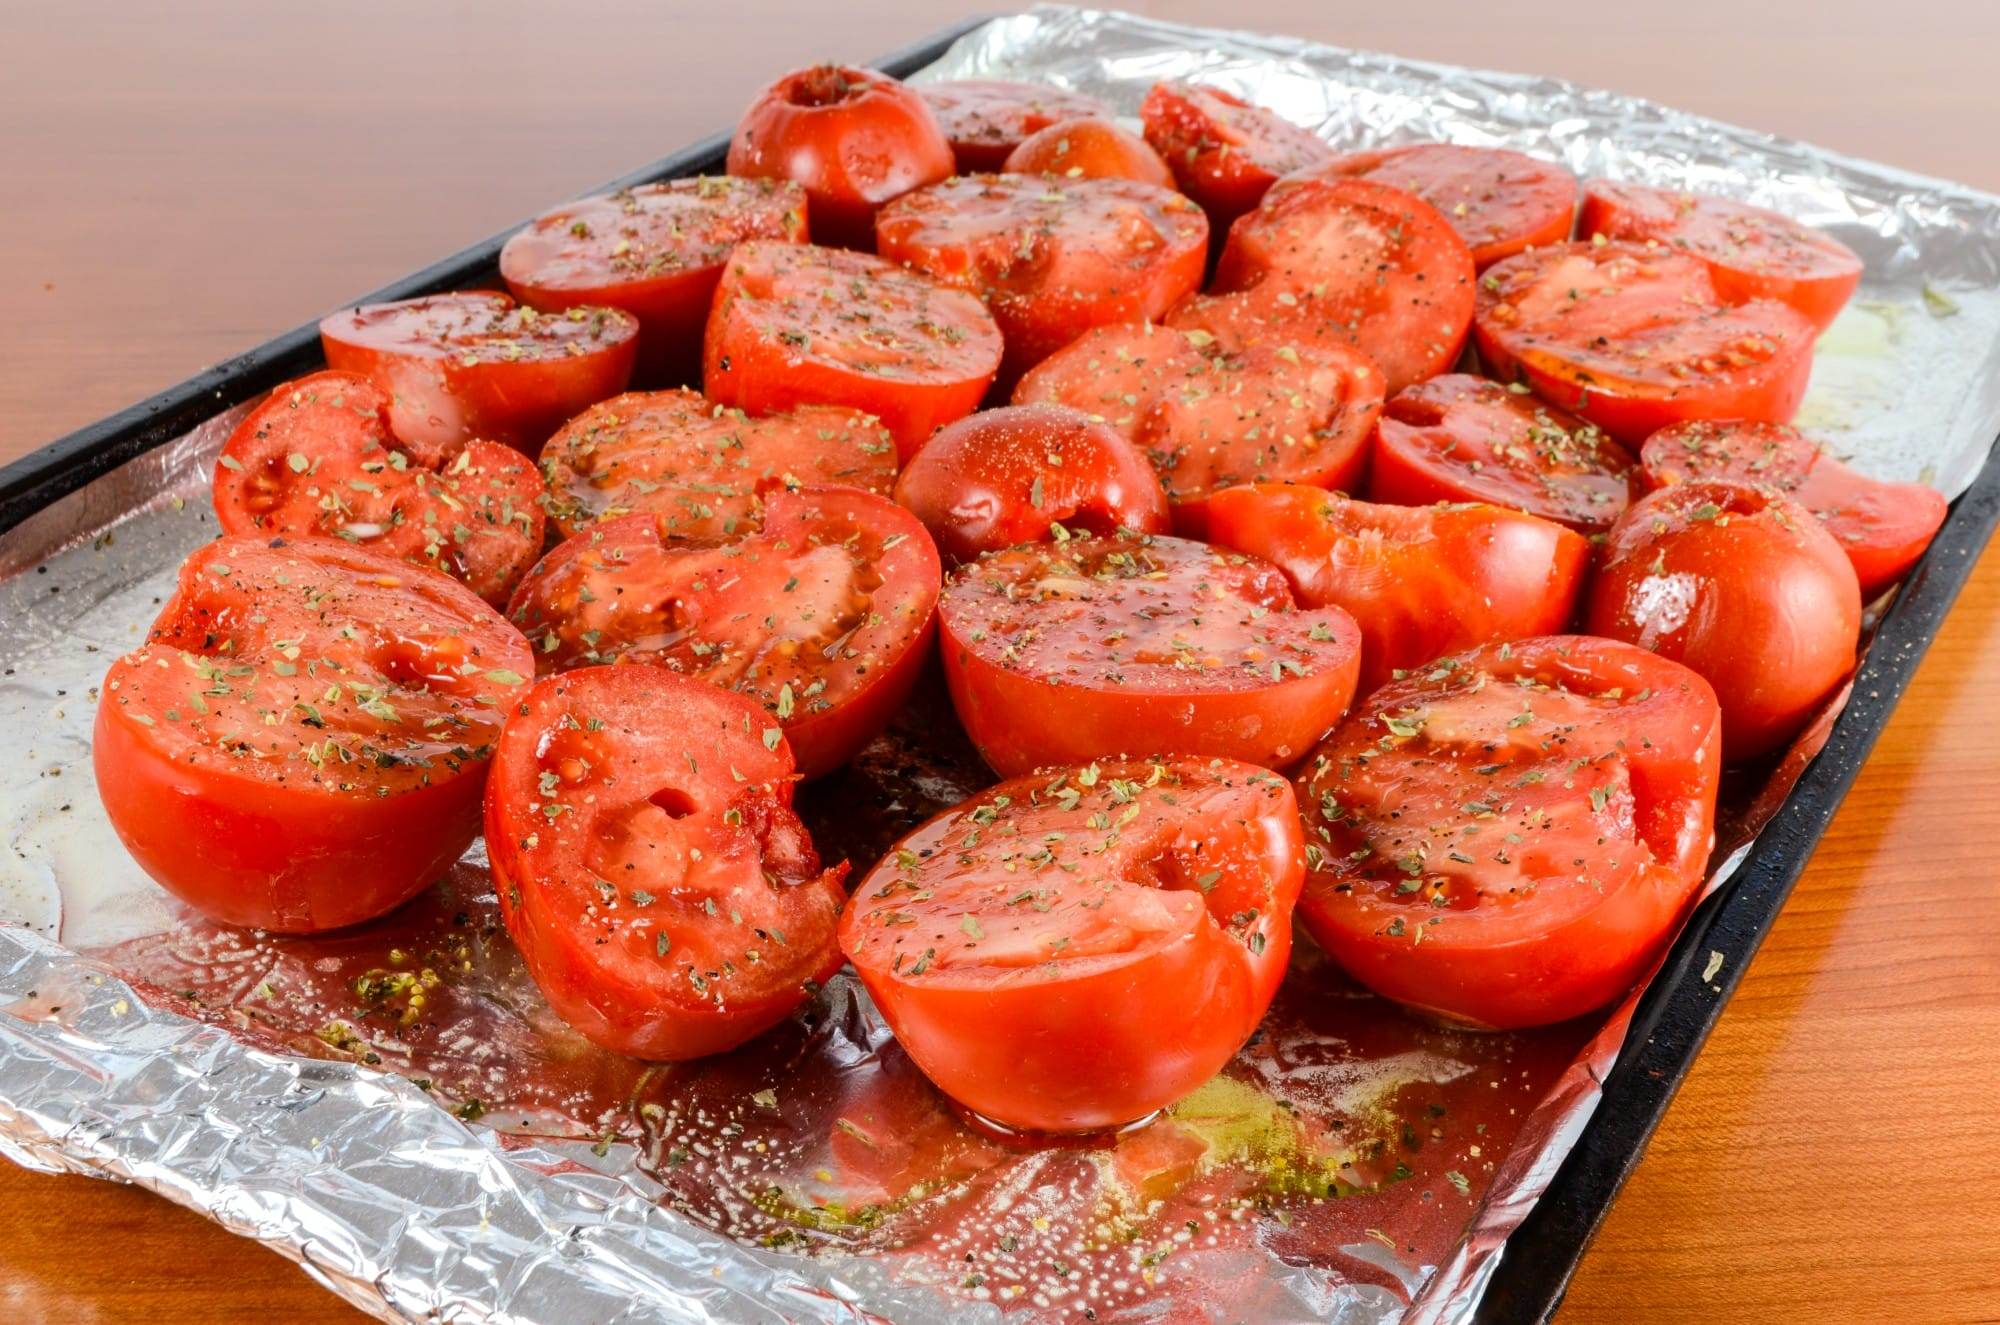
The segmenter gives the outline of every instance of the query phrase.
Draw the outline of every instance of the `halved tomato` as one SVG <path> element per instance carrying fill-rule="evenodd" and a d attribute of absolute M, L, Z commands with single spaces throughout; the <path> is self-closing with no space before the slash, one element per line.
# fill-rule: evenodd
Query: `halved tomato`
<path fill-rule="evenodd" d="M 790 808 L 793 759 L 782 736 L 758 707 L 742 697 L 649 667 L 598 667 L 545 678 L 513 707 L 499 743 L 485 803 L 486 839 L 502 917 L 531 975 L 558 1014 L 595 1044 L 643 1059 L 682 1060 L 732 1048 L 778 1023 L 840 966 L 836 935 L 846 865 L 822 871 L 807 830 Z"/>
<path fill-rule="evenodd" d="M 1920 559 L 1946 516 L 1948 506 L 1942 494 L 1925 484 L 1889 482 L 1864 476 L 1823 451 L 1819 445 L 1789 426 L 1741 422 L 1693 422 L 1670 426 L 1647 439 L 1641 454 L 1645 482 L 1655 488 L 1681 482 L 1737 482 L 1789 497 L 1812 512 L 1840 546 L 1856 570 L 1863 601 L 1871 601 L 1900 578 Z"/>
<path fill-rule="evenodd" d="M 1315 754 L 1300 781 L 1309 874 L 1298 913 L 1312 935 L 1347 971 L 1376 992 L 1452 1023 L 1504 1030 L 1551 1023 L 1593 1011 L 1626 992 L 1662 951 L 1697 892 L 1713 839 L 1722 724 L 1714 693 L 1694 671 L 1630 645 L 1582 636 L 1551 636 L 1494 645 L 1453 657 L 1374 692 Z"/>
<path fill-rule="evenodd" d="M 1060 179 L 1023 175 L 962 176 L 910 193 L 883 208 L 877 218 L 877 250 L 882 256 L 981 297 L 990 309 L 1007 343 L 1000 378 L 1008 383 L 1054 351 L 1095 326 L 1157 319 L 1199 287 L 1206 258 L 1208 229 L 1201 210 L 1177 192 L 1128 179 Z"/>
<path fill-rule="evenodd" d="M 1379 505 L 1296 484 L 1258 484 L 1219 491 L 1208 503 L 1210 542 L 1267 560 L 1285 573 L 1300 603 L 1344 608 L 1359 625 L 1362 641 L 1362 693 L 1446 654 L 1481 645 L 1563 630 L 1571 619 L 1591 560 L 1588 540 L 1561 525 L 1518 511 L 1477 503 L 1428 506 Z"/>
<path fill-rule="evenodd" d="M 295 933 L 336 929 L 385 914 L 434 882 L 476 837 L 488 758 L 506 713 L 525 690 L 534 665 L 525 639 L 465 586 L 444 575 L 335 540 L 238 535 L 208 543 L 190 556 L 143 645 L 113 663 L 102 688 L 92 743 L 97 787 L 112 825 L 142 868 L 177 897 L 223 923 Z"/>
<path fill-rule="evenodd" d="M 1371 181 L 1298 175 L 1273 187 L 1260 206 L 1232 227 L 1208 296 L 1189 301 L 1169 319 L 1173 326 L 1206 330 L 1230 351 L 1261 343 L 1328 343 L 1349 345 L 1367 354 L 1381 369 L 1391 393 L 1446 370 L 1458 356 L 1472 317 L 1474 269 L 1470 250 L 1442 215 L 1416 196 Z"/>
<path fill-rule="evenodd" d="M 241 423 L 222 447 L 212 484 L 218 523 L 226 534 L 325 535 L 448 574 L 491 603 L 503 603 L 541 551 L 545 521 L 540 505 L 541 485 L 532 463 L 510 447 L 474 440 L 449 461 L 426 464 L 405 450 L 389 430 L 390 398 L 362 377 L 328 370 L 282 385 Z"/>
<path fill-rule="evenodd" d="M 945 676 L 960 720 L 984 759 L 1003 776 L 1117 755 L 1210 755 L 1275 766 L 1293 762 L 1336 722 L 1354 694 L 1361 638 L 1353 619 L 1340 608 L 1298 609 L 1281 572 L 1263 561 L 1177 538 L 1079 537 L 989 555 L 954 572 L 939 603 Z"/>
<path fill-rule="evenodd" d="M 709 398 L 759 415 L 784 412 L 806 404 L 842 404 L 874 415 L 888 427 L 905 462 L 934 430 L 977 409 L 1000 365 L 1003 341 L 993 318 L 977 297 L 867 255 L 807 246 L 752 242 L 737 247 L 723 273 L 705 334 L 704 385 Z"/>
<path fill-rule="evenodd" d="M 1222 1068 L 1254 1031 L 1285 973 L 1302 867 L 1298 809 L 1286 781 L 1262 769 L 1224 759 L 1093 764 L 1009 781 L 920 826 L 861 881 L 841 918 L 840 942 L 903 1048 L 941 1090 L 975 1114 L 1008 1128 L 1045 1133 L 1100 1132 L 1142 1119 L 1193 1090 Z"/>
<path fill-rule="evenodd" d="M 319 326 L 328 367 L 361 375 L 390 395 L 390 429 L 414 458 L 436 464 L 475 438 L 508 445 L 532 455 L 559 425 L 587 406 L 626 389 L 634 367 L 639 322 L 630 313 L 610 308 L 577 307 L 547 315 L 496 292 L 474 291 L 362 306 L 328 315 Z"/>
<path fill-rule="evenodd" d="M 801 777 L 813 778 L 840 766 L 881 729 L 908 695 L 927 655 L 942 572 L 936 550 L 921 522 L 893 502 L 856 489 L 831 487 L 777 490 L 766 501 L 761 531 L 730 544 L 692 545 L 671 540 L 660 516 L 638 515 L 605 521 L 560 545 L 535 568 L 514 596 L 508 615 L 531 639 L 542 672 L 613 662 L 654 664 L 747 695 L 771 714 L 797 754 Z"/>
<path fill-rule="evenodd" d="M 873 416 L 841 406 L 803 406 L 791 412 L 753 419 L 739 410 L 713 403 L 691 390 L 625 394 L 597 404 L 567 423 L 545 446 L 541 460 L 550 519 L 567 538 L 599 521 L 637 513 L 657 515 L 664 533 L 682 539 L 729 539 L 759 526 L 763 493 L 776 487 L 843 485 L 888 495 L 896 476 L 896 448 L 887 430 Z"/>
<path fill-rule="evenodd" d="M 1067 178 L 1124 178 L 1168 189 L 1176 188 L 1172 172 L 1151 146 L 1107 117 L 1077 117 L 1056 122 L 1024 139 L 1006 158 L 1000 170 L 1009 173 L 1044 174 Z"/>
<path fill-rule="evenodd" d="M 558 313 L 579 305 L 619 308 L 640 322 L 633 381 L 645 387 L 697 382 L 704 326 L 722 266 L 737 244 L 750 239 L 807 242 L 806 192 L 793 181 L 703 176 L 641 186 L 579 200 L 546 212 L 506 242 L 498 259 L 502 276 L 517 299 L 545 312 Z"/>
<path fill-rule="evenodd" d="M 1694 256 L 1707 265 L 1720 301 L 1730 304 L 1769 299 L 1788 304 L 1822 330 L 1833 321 L 1857 287 L 1864 267 L 1853 250 L 1825 233 L 1775 211 L 1731 199 L 1634 184 L 1593 179 L 1586 189 L 1578 231 L 1580 237 L 1657 243 Z"/>
<path fill-rule="evenodd" d="M 1058 121 L 1083 116 L 1109 116 L 1110 108 L 1096 97 L 1051 85 L 1004 80 L 969 79 L 924 84 L 916 89 L 931 108 L 955 155 L 957 174 L 1000 171 L 1009 154 L 1030 136 Z"/>
<path fill-rule="evenodd" d="M 1368 493 L 1372 500 L 1413 506 L 1442 501 L 1482 501 L 1510 507 L 1589 533 L 1602 532 L 1624 512 L 1638 483 L 1633 457 L 1598 428 L 1538 399 L 1520 385 L 1506 386 L 1476 376 L 1452 373 L 1408 388 L 1387 401 L 1374 434 Z"/>
<path fill-rule="evenodd" d="M 1222 89 L 1180 82 L 1160 82 L 1149 90 L 1140 109 L 1146 138 L 1171 168 L 1185 193 L 1204 207 L 1217 234 L 1224 232 L 1237 217 L 1253 209 L 1277 178 L 1331 158 L 1332 149 L 1303 127 Z"/>
<path fill-rule="evenodd" d="M 1504 381 L 1522 380 L 1543 398 L 1596 424 L 1621 442 L 1635 446 L 1657 429 L 1686 419 L 1732 418 L 1784 423 L 1794 415 L 1807 384 L 1816 329 L 1807 319 L 1785 304 L 1762 300 L 1734 307 L 1723 305 L 1703 263 L 1683 253 L 1625 243 L 1575 243 L 1527 252 L 1496 264 L 1480 277 L 1474 332 L 1479 354 L 1490 374 Z"/>
<path fill-rule="evenodd" d="M 1481 269 L 1525 249 L 1568 241 L 1577 208 L 1578 180 L 1561 165 L 1511 150 L 1440 143 L 1427 143 L 1345 155 L 1309 171 L 1324 177 L 1364 178 L 1412 193 L 1437 209 L 1469 244 L 1475 265 Z"/>

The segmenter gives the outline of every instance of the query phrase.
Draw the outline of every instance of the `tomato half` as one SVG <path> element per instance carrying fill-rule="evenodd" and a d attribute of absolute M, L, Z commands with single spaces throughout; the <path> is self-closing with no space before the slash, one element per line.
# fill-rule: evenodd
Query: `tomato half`
<path fill-rule="evenodd" d="M 785 742 L 762 711 L 744 698 L 649 667 L 598 667 L 545 678 L 512 707 L 496 753 L 484 808 L 488 852 L 503 919 L 531 975 L 559 1016 L 594 1043 L 641 1059 L 680 1060 L 731 1049 L 781 1021 L 841 964 L 835 936 L 846 866 L 822 871 L 807 830 L 790 808 L 792 761 Z"/>
<path fill-rule="evenodd" d="M 1333 150 L 1308 130 L 1222 89 L 1180 82 L 1160 82 L 1149 90 L 1140 108 L 1146 138 L 1174 172 L 1182 190 L 1205 209 L 1217 234 L 1227 230 L 1236 218 L 1254 208 L 1277 178 L 1330 159 Z"/>
<path fill-rule="evenodd" d="M 944 671 L 958 716 L 986 762 L 1003 775 L 1117 755 L 1211 755 L 1276 766 L 1295 761 L 1336 722 L 1354 694 L 1361 638 L 1353 619 L 1339 608 L 1300 609 L 1280 573 L 1266 562 L 1181 539 L 1080 537 L 992 554 L 954 572 L 939 603 Z"/>
<path fill-rule="evenodd" d="M 1617 440 L 1635 446 L 1657 429 L 1686 419 L 1733 418 L 1785 423 L 1795 413 L 1807 384 L 1816 329 L 1788 305 L 1765 300 L 1732 307 L 1721 302 L 1702 262 L 1666 249 L 1619 243 L 1573 243 L 1528 252 L 1496 264 L 1480 277 L 1474 333 L 1481 360 L 1496 379 L 1525 381 L 1541 397 L 1598 425 Z"/>
<path fill-rule="evenodd" d="M 1030 136 L 1056 122 L 1077 117 L 1108 117 L 1111 108 L 1093 96 L 1049 85 L 1003 80 L 972 79 L 929 83 L 917 89 L 930 106 L 953 150 L 958 174 L 1000 171 L 1009 154 Z"/>
<path fill-rule="evenodd" d="M 389 416 L 392 431 L 413 457 L 428 462 L 450 457 L 468 441 L 478 439 L 508 445 L 532 455 L 558 426 L 588 405 L 626 389 L 634 367 L 638 319 L 619 309 L 578 307 L 547 315 L 494 292 L 463 292 L 353 308 L 327 316 L 319 326 L 328 367 L 366 377 L 391 397 Z"/>
<path fill-rule="evenodd" d="M 1639 483 L 1633 456 L 1596 427 L 1542 401 L 1520 386 L 1505 386 L 1477 376 L 1451 373 L 1408 388 L 1387 401 L 1374 434 L 1368 493 L 1372 500 L 1409 505 L 1446 501 L 1482 501 L 1510 507 L 1589 533 L 1602 532 L 1623 513 Z"/>
<path fill-rule="evenodd" d="M 1390 393 L 1445 371 L 1459 355 L 1472 316 L 1474 271 L 1470 250 L 1440 213 L 1413 195 L 1365 180 L 1296 176 L 1273 188 L 1260 206 L 1232 227 L 1211 286 L 1216 295 L 1190 301 L 1169 320 L 1177 327 L 1205 329 L 1230 350 L 1268 341 L 1347 344 L 1369 355 L 1382 370 Z"/>
<path fill-rule="evenodd" d="M 1257 484 L 1218 492 L 1209 502 L 1210 542 L 1266 560 L 1284 572 L 1301 604 L 1338 606 L 1354 617 L 1362 637 L 1362 693 L 1444 655 L 1484 644 L 1561 631 L 1570 621 L 1590 563 L 1590 543 L 1566 527 L 1517 511 L 1484 504 L 1397 506 L 1357 501 L 1325 490 L 1286 484 Z"/>
<path fill-rule="evenodd" d="M 1641 185 L 1594 180 L 1587 186 L 1577 233 L 1586 240 L 1601 234 L 1605 239 L 1658 243 L 1696 257 L 1707 265 L 1719 298 L 1730 305 L 1769 298 L 1790 305 L 1822 330 L 1833 321 L 1857 288 L 1864 267 L 1860 257 L 1845 245 L 1823 232 L 1777 212 L 1731 199 Z"/>
<path fill-rule="evenodd" d="M 752 242 L 740 246 L 725 267 L 705 334 L 704 385 L 709 398 L 759 415 L 785 412 L 806 404 L 841 404 L 872 414 L 890 429 L 904 462 L 938 428 L 977 409 L 999 368 L 1004 343 L 993 318 L 977 297 L 867 255 L 808 246 Z"/>
<path fill-rule="evenodd" d="M 919 827 L 861 881 L 841 918 L 840 942 L 903 1048 L 938 1088 L 978 1115 L 1012 1129 L 1049 1133 L 1097 1132 L 1134 1122 L 1179 1099 L 1219 1071 L 1254 1031 L 1285 973 L 1302 870 L 1298 807 L 1285 780 L 1262 769 L 1228 760 L 1178 760 L 1164 763 L 1109 763 L 1008 781 Z"/>
<path fill-rule="evenodd" d="M 1298 914 L 1312 935 L 1349 973 L 1378 993 L 1450 1022 L 1497 1030 L 1549 1024 L 1595 1010 L 1626 992 L 1663 949 L 1697 892 L 1713 840 L 1722 722 L 1708 683 L 1685 667 L 1623 643 L 1577 635 L 1519 640 L 1458 655 L 1373 693 L 1314 755 L 1300 782 L 1309 872 Z"/>
<path fill-rule="evenodd" d="M 142 869 L 182 900 L 223 923 L 299 934 L 338 928 L 383 915 L 434 882 L 476 837 L 487 760 L 509 706 L 525 691 L 534 663 L 524 638 L 467 588 L 449 577 L 335 540 L 227 536 L 192 553 L 143 645 L 112 664 L 101 691 L 92 744 L 98 791 L 113 826 Z"/>
<path fill-rule="evenodd" d="M 535 568 L 514 596 L 508 615 L 532 640 L 542 672 L 613 662 L 654 664 L 747 695 L 775 717 L 797 755 L 801 777 L 818 777 L 843 763 L 880 731 L 908 695 L 927 655 L 942 573 L 937 551 L 917 518 L 884 498 L 846 487 L 774 491 L 766 502 L 761 530 L 728 545 L 691 545 L 671 540 L 660 517 L 640 515 L 607 520 L 560 545 Z"/>
<path fill-rule="evenodd" d="M 1561 165 L 1507 149 L 1428 143 L 1342 156 L 1310 172 L 1325 177 L 1364 178 L 1412 193 L 1439 211 L 1468 244 L 1479 269 L 1529 248 L 1568 241 L 1577 208 L 1578 180 Z"/>
<path fill-rule="evenodd" d="M 727 539 L 758 527 L 765 491 L 780 487 L 844 485 L 887 496 L 896 478 L 896 448 L 886 429 L 870 415 L 840 406 L 809 406 L 760 418 L 709 401 L 691 390 L 623 394 L 591 407 L 564 426 L 545 446 L 541 460 L 550 518 L 567 538 L 599 521 L 637 513 L 659 516 L 663 533 L 681 539 Z"/>
<path fill-rule="evenodd" d="M 222 448 L 213 480 L 213 501 L 224 533 L 333 537 L 448 574 L 491 603 L 503 603 L 541 551 L 545 521 L 540 505 L 541 483 L 532 463 L 512 448 L 481 441 L 470 442 L 450 461 L 425 463 L 409 454 L 390 433 L 390 398 L 364 378 L 330 370 L 285 383 L 240 423 Z"/>
<path fill-rule="evenodd" d="M 1925 484 L 1883 481 L 1863 475 L 1823 451 L 1819 445 L 1789 426 L 1739 422 L 1697 422 L 1671 426 L 1647 439 L 1641 454 L 1645 483 L 1655 488 L 1681 482 L 1708 481 L 1740 483 L 1784 495 L 1810 510 L 1840 546 L 1856 572 L 1864 603 L 1873 599 L 1906 574 L 1922 556 L 1946 516 L 1948 505 L 1942 494 Z"/>
<path fill-rule="evenodd" d="M 896 482 L 896 500 L 918 516 L 949 563 L 970 561 L 980 554 L 1046 538 L 1057 525 L 1066 533 L 1114 534 L 1123 528 L 1140 533 L 1167 533 L 1171 526 L 1167 497 L 1145 456 L 1117 432 L 1080 411 L 1057 405 L 1023 405 L 984 411 L 946 426 L 921 449 Z"/>
<path fill-rule="evenodd" d="M 521 302 L 554 314 L 578 305 L 621 308 L 640 322 L 633 382 L 650 387 L 698 381 L 704 325 L 722 267 L 737 244 L 753 238 L 803 243 L 808 238 L 805 190 L 790 180 L 703 176 L 647 185 L 582 199 L 546 212 L 504 244 L 499 261 L 502 278 Z"/>
<path fill-rule="evenodd" d="M 1726 755 L 1732 762 L 1765 753 L 1789 741 L 1855 667 L 1862 604 L 1856 575 L 1841 548 L 1804 506 L 1776 494 L 1740 485 L 1701 482 L 1672 485 L 1637 501 L 1608 534 L 1589 602 L 1588 628 L 1595 634 L 1631 642 L 1687 665 L 1711 683 L 1723 708 Z"/>
<path fill-rule="evenodd" d="M 740 121 L 728 149 L 726 169 L 731 176 L 794 180 L 808 195 L 811 229 L 821 243 L 866 249 L 872 241 L 874 209 L 906 191 L 951 176 L 954 166 L 951 148 L 927 102 L 913 89 L 878 71 L 825 64 L 788 72 L 758 95 Z"/>
<path fill-rule="evenodd" d="M 1207 334 L 1150 325 L 1101 327 L 1047 358 L 1016 385 L 1015 401 L 1062 403 L 1100 418 L 1144 450 L 1174 503 L 1175 523 L 1185 535 L 1200 536 L 1205 528 L 1205 502 L 1214 492 L 1234 484 L 1269 479 L 1345 488 L 1356 485 L 1366 464 L 1368 435 L 1382 406 L 1384 383 L 1372 360 L 1344 345 L 1258 345 L 1233 353 L 1223 352 Z"/>
<path fill-rule="evenodd" d="M 1124 178 L 1168 189 L 1176 188 L 1173 173 L 1150 145 L 1109 118 L 1081 117 L 1061 120 L 1027 137 L 1007 156 L 1000 170 L 1010 173 L 1045 174 L 1066 178 Z"/>
<path fill-rule="evenodd" d="M 1001 378 L 1010 383 L 1041 359 L 1097 325 L 1155 320 L 1199 287 L 1207 252 L 1207 220 L 1198 207 L 1176 192 L 1131 180 L 1010 175 L 963 176 L 910 193 L 884 208 L 877 217 L 877 248 L 883 257 L 924 272 L 940 282 L 979 295 L 990 309 L 1007 342 Z"/>

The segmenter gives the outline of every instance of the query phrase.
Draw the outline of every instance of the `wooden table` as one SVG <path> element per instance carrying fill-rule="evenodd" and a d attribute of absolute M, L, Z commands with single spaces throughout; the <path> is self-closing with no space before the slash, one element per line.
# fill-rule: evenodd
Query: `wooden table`
<path fill-rule="evenodd" d="M 756 87 L 783 68 L 825 56 L 864 57 L 928 33 L 961 12 L 948 2 L 790 7 L 768 0 L 708 5 L 631 0 L 567 18 L 533 0 L 273 7 L 241 0 L 189 0 L 71 15 L 21 4 L 0 11 L 0 460 L 13 456 L 697 135 L 726 126 Z M 2000 754 L 2000 553 L 1977 573 L 1576 1279 L 1563 1322 L 2000 1321 Z M 1326 4 L 1323 0 L 1191 0 L 1140 9 L 1442 60 L 1563 75 L 2000 191 L 1992 59 L 2000 44 L 2000 5 L 1678 0 L 1612 19 L 1576 0 Z M 332 1321 L 357 1317 L 281 1260 L 145 1193 L 0 1167 L 0 1310 L 9 1320 L 61 1322 Z"/>

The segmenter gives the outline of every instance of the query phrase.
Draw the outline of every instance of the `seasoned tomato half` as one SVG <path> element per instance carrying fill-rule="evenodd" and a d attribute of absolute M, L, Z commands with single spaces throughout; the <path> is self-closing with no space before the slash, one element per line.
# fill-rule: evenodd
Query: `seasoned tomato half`
<path fill-rule="evenodd" d="M 1028 137 L 1008 155 L 1000 169 L 1010 173 L 1043 174 L 1066 178 L 1122 178 L 1169 189 L 1177 187 L 1172 173 L 1153 147 L 1109 118 L 1082 117 L 1062 120 Z"/>
<path fill-rule="evenodd" d="M 1578 635 L 1524 639 L 1451 657 L 1373 693 L 1314 755 L 1300 778 L 1309 872 L 1298 914 L 1312 935 L 1348 972 L 1377 992 L 1448 1022 L 1497 1030 L 1548 1024 L 1590 1012 L 1625 994 L 1663 950 L 1698 891 L 1711 844 L 1720 765 L 1721 720 L 1713 691 L 1690 669 L 1624 643 Z"/>
<path fill-rule="evenodd" d="M 955 154 L 957 174 L 999 171 L 1010 154 L 1031 136 L 1057 122 L 1077 117 L 1110 116 L 1110 107 L 1093 96 L 1049 85 L 1005 80 L 949 80 L 923 85 L 917 90 L 932 110 Z"/>
<path fill-rule="evenodd" d="M 1281 573 L 1266 562 L 1178 538 L 1078 537 L 992 554 L 955 572 L 940 602 L 944 670 L 957 713 L 983 758 L 1004 776 L 1117 754 L 1213 755 L 1275 766 L 1294 762 L 1337 720 L 1354 694 L 1361 638 L 1353 619 L 1341 608 L 1299 609 Z"/>
<path fill-rule="evenodd" d="M 1275 773 L 1226 759 L 1098 763 L 1008 781 L 917 828 L 862 880 L 841 919 L 841 944 L 903 1048 L 941 1090 L 973 1113 L 1009 1128 L 1044 1133 L 1098 1132 L 1134 1122 L 1179 1099 L 1218 1072 L 1253 1033 L 1284 974 L 1302 869 L 1299 814 L 1290 787 Z"/>
<path fill-rule="evenodd" d="M 742 697 L 650 667 L 596 667 L 545 678 L 510 709 L 486 795 L 484 829 L 503 920 L 533 978 L 558 1014 L 590 1040 L 618 1053 L 654 1060 L 683 1060 L 732 1048 L 780 1022 L 840 966 L 836 936 L 845 864 L 823 871 L 807 831 L 790 807 L 793 770 L 789 748 L 765 712 Z"/>
<path fill-rule="evenodd" d="M 1184 192 L 1205 208 L 1217 233 L 1225 231 L 1237 217 L 1253 209 L 1277 178 L 1331 158 L 1332 149 L 1306 129 L 1222 89 L 1181 82 L 1160 82 L 1150 89 L 1140 108 L 1146 139 L 1170 166 Z"/>
<path fill-rule="evenodd" d="M 1506 149 L 1430 143 L 1346 155 L 1310 171 L 1326 177 L 1364 178 L 1409 192 L 1436 208 L 1469 244 L 1475 264 L 1480 269 L 1527 249 L 1568 241 L 1576 212 L 1578 179 L 1561 165 Z"/>
<path fill-rule="evenodd" d="M 141 646 L 113 663 L 102 686 L 92 748 L 99 795 L 119 836 L 145 871 L 185 902 L 227 924 L 298 933 L 340 928 L 385 914 L 436 880 L 476 837 L 488 759 L 506 713 L 526 689 L 534 664 L 525 639 L 465 586 L 444 575 L 332 539 L 227 536 L 195 551 Z"/>

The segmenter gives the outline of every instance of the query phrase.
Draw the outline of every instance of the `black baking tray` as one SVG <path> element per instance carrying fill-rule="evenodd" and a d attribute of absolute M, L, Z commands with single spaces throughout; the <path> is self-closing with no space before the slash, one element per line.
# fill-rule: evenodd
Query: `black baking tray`
<path fill-rule="evenodd" d="M 1852 690 L 1822 752 L 1813 760 L 1732 876 L 1697 909 L 1638 1003 L 1624 1046 L 1605 1082 L 1598 1107 L 1541 1199 L 1510 1238 L 1481 1302 L 1477 1319 L 1492 1323 L 1541 1322 L 1555 1317 L 1571 1275 L 1788 896 L 2000 520 L 2000 465 L 1990 451 L 1987 465 L 1955 502 L 1930 549 L 1881 618 Z M 0 534 L 90 481 L 281 383 L 324 365 L 314 320 L 0 467 Z M 501 246 L 515 226 L 354 301 L 361 303 L 409 298 L 493 282 Z M 728 135 L 713 135 L 591 191 L 601 192 L 721 169 Z M 936 62 L 956 39 L 989 20 L 978 15 L 873 61 L 872 66 L 900 77 Z M 1720 963 L 1711 979 L 1703 975 L 1719 953 Z"/>

